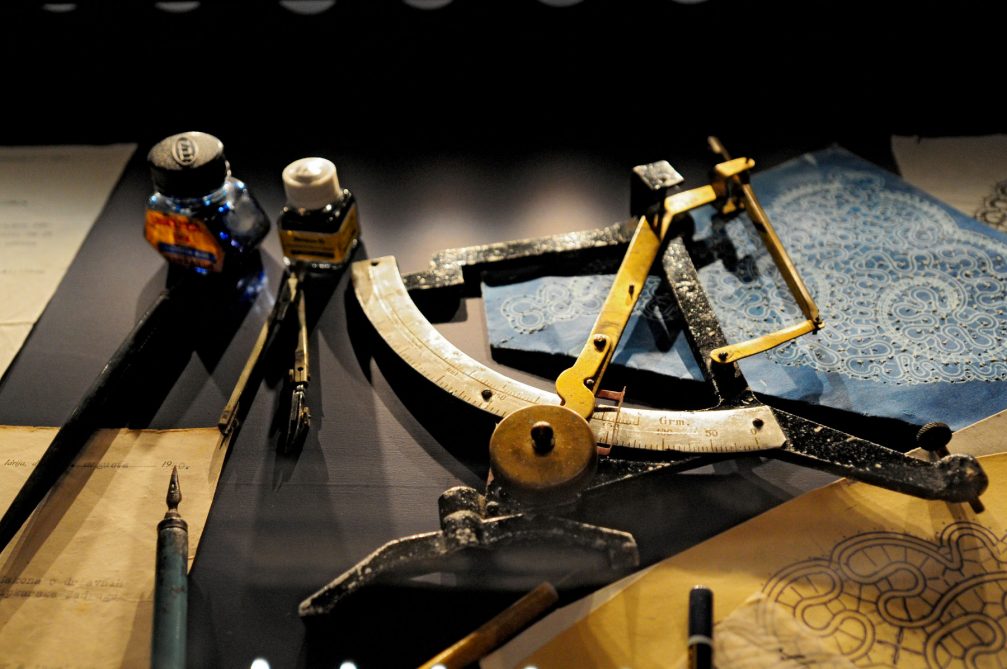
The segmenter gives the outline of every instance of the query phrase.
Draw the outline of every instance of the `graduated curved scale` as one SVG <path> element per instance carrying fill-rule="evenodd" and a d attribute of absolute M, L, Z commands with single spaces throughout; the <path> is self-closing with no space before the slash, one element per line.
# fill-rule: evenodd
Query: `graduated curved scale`
<path fill-rule="evenodd" d="M 351 272 L 356 296 L 364 312 L 380 336 L 411 367 L 430 381 L 453 396 L 487 413 L 501 417 L 521 408 L 537 404 L 560 404 L 556 394 L 521 383 L 492 370 L 463 353 L 443 337 L 421 313 L 407 292 L 393 256 L 354 262 Z M 700 411 L 674 411 L 599 406 L 589 422 L 599 444 L 655 451 L 670 451 L 688 453 L 730 453 L 759 451 L 783 446 L 786 438 L 772 411 L 766 406 Z"/>

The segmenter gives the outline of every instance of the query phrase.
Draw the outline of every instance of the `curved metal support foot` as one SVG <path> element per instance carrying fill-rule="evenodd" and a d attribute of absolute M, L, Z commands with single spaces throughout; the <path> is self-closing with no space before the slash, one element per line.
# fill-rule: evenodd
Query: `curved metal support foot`
<path fill-rule="evenodd" d="M 365 586 L 393 573 L 416 575 L 436 571 L 453 554 L 471 548 L 490 550 L 511 545 L 547 543 L 604 552 L 610 569 L 619 574 L 638 565 L 639 557 L 635 540 L 630 533 L 553 516 L 517 514 L 485 518 L 486 499 L 472 488 L 456 487 L 445 491 L 440 498 L 441 530 L 393 540 L 375 551 L 302 602 L 299 607 L 299 616 L 306 617 L 327 614 L 343 599 Z"/>

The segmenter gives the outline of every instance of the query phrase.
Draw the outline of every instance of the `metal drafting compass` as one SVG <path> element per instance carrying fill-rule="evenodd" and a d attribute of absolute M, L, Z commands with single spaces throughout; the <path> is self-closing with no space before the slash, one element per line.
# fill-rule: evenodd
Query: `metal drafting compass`
<path fill-rule="evenodd" d="M 290 317 L 291 308 L 296 314 L 297 333 L 288 378 L 290 390 L 290 411 L 280 443 L 281 452 L 288 453 L 299 449 L 306 438 L 310 425 L 310 410 L 307 403 L 306 392 L 309 381 L 308 325 L 306 315 L 304 286 L 305 276 L 303 272 L 292 269 L 285 272 L 277 298 L 269 315 L 261 328 L 257 339 L 228 401 L 218 421 L 218 427 L 224 441 L 232 440 L 240 428 L 241 422 L 257 386 L 253 380 Z"/>
<path fill-rule="evenodd" d="M 598 230 L 448 250 L 435 255 L 428 270 L 401 277 L 393 256 L 355 262 L 351 274 L 358 302 L 377 333 L 406 364 L 449 395 L 501 420 L 489 441 L 490 480 L 484 495 L 468 487 L 451 488 L 440 496 L 441 530 L 391 541 L 304 601 L 300 607 L 301 617 L 327 613 L 347 594 L 397 572 L 417 574 L 443 570 L 443 565 L 466 549 L 484 549 L 546 541 L 601 550 L 613 571 L 630 569 L 639 562 L 635 541 L 629 533 L 569 519 L 580 498 L 600 488 L 659 470 L 682 471 L 739 453 L 756 453 L 928 499 L 971 503 L 976 511 L 988 478 L 973 456 L 947 454 L 948 430 L 926 425 L 917 440 L 932 453 L 931 460 L 922 460 L 761 403 L 751 390 L 735 361 L 824 327 L 814 303 L 747 181 L 754 162 L 745 158 L 731 159 L 715 139 L 710 146 L 723 157 L 707 185 L 683 191 L 680 176 L 664 161 L 634 168 L 633 219 Z M 576 361 L 556 378 L 554 394 L 513 380 L 468 357 L 440 335 L 419 310 L 409 294 L 429 296 L 440 291 L 476 292 L 483 271 L 509 268 L 533 261 L 552 264 L 626 247 L 611 289 Z M 723 335 L 682 236 L 688 211 L 712 203 L 724 216 L 745 210 L 763 239 L 806 319 L 800 323 L 742 343 L 729 344 Z M 660 259 L 659 268 L 682 314 L 682 327 L 715 399 L 711 408 L 695 411 L 658 410 L 622 406 L 625 393 L 602 390 L 603 378 L 645 281 Z"/>
<path fill-rule="evenodd" d="M 310 377 L 309 368 L 308 325 L 306 316 L 305 295 L 303 290 L 298 290 L 296 299 L 297 333 L 292 365 L 288 375 L 291 388 L 290 411 L 283 443 L 283 452 L 289 452 L 300 448 L 303 444 L 310 426 L 310 410 L 307 403 L 306 392 Z"/>

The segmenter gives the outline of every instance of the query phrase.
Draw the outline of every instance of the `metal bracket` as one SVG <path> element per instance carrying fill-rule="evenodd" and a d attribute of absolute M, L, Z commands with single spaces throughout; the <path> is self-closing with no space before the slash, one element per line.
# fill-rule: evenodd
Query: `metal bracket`
<path fill-rule="evenodd" d="M 303 601 L 298 608 L 301 618 L 327 614 L 341 601 L 366 585 L 384 580 L 391 575 L 417 575 L 444 570 L 452 556 L 468 550 L 490 550 L 508 546 L 547 543 L 604 552 L 609 568 L 616 573 L 626 572 L 639 564 L 639 556 L 635 540 L 630 533 L 579 522 L 553 515 L 530 515 L 521 513 L 487 517 L 488 504 L 485 497 L 472 488 L 459 486 L 448 489 L 439 498 L 440 530 L 406 537 L 387 543 Z"/>
<path fill-rule="evenodd" d="M 722 176 L 731 186 L 728 196 L 722 203 L 721 214 L 734 213 L 742 210 L 746 211 L 805 318 L 803 322 L 746 341 L 719 347 L 710 353 L 712 361 L 721 364 L 727 364 L 769 350 L 803 335 L 816 332 L 824 327 L 818 308 L 792 260 L 787 252 L 750 184 L 747 170 Z M 731 161 L 730 155 L 717 138 L 712 136 L 707 139 L 712 151 L 726 161 Z M 749 167 L 754 167 L 753 161 Z"/>

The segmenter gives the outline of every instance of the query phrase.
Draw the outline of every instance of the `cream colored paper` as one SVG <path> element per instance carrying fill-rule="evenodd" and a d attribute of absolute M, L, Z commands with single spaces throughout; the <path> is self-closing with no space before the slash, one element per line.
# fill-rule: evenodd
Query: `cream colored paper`
<path fill-rule="evenodd" d="M 892 136 L 892 149 L 899 171 L 906 181 L 951 205 L 969 216 L 974 216 L 985 207 L 989 198 L 996 195 L 998 183 L 1007 180 L 1007 134 L 968 137 L 947 137 L 925 138 L 909 136 Z"/>
<path fill-rule="evenodd" d="M 654 565 L 615 582 L 584 598 L 557 610 L 481 661 L 482 669 L 503 669 L 520 665 L 519 661 L 530 655 L 553 638 L 619 594 L 624 589 L 658 565 Z M 1007 443 L 1004 437 L 1007 432 L 1007 410 L 969 426 L 955 433 L 949 446 L 950 452 L 970 454 L 975 456 L 996 454 L 1003 451 Z M 909 453 L 918 457 L 928 457 L 920 448 Z"/>
<path fill-rule="evenodd" d="M 183 500 L 179 509 L 189 528 L 190 565 L 196 551 L 221 470 L 224 449 L 218 447 L 219 431 L 214 428 L 161 431 L 103 430 L 95 434 L 71 468 L 0 556 L 0 668 L 60 669 L 149 665 L 157 523 L 164 517 L 166 492 L 173 464 L 178 466 Z M 56 432 L 55 428 L 1 427 L 0 432 L 0 508 L 5 510 Z"/>
<path fill-rule="evenodd" d="M 1007 571 L 1007 453 L 981 458 L 992 485 L 982 498 L 988 510 L 977 516 L 966 506 L 927 501 L 845 480 L 806 494 L 651 568 L 592 612 L 525 657 L 496 655 L 484 661 L 483 667 L 630 667 L 637 669 L 668 667 L 680 661 L 685 651 L 688 590 L 697 583 L 707 585 L 715 592 L 715 617 L 720 621 L 760 590 L 778 609 L 749 618 L 745 624 L 764 623 L 782 610 L 809 629 L 813 638 L 831 650 L 837 667 L 844 658 L 857 666 L 925 667 L 928 660 L 939 659 L 942 666 L 977 666 L 966 661 L 1005 655 Z M 898 630 L 887 618 L 894 615 L 917 621 Z M 838 638 L 853 654 L 852 659 L 834 648 Z M 754 662 L 742 643 L 739 657 Z M 885 619 L 878 619 L 879 607 L 885 607 Z M 746 666 L 782 666 L 770 662 Z M 771 635 L 763 627 L 761 639 Z"/>
<path fill-rule="evenodd" d="M 786 607 L 772 604 L 760 593 L 747 601 L 717 625 L 714 637 L 714 655 L 717 666 L 735 669 L 805 669 L 811 667 L 818 669 L 856 669 L 856 664 L 842 654 L 835 652 L 827 636 L 818 634 L 797 622 Z M 689 665 L 684 656 L 677 667 L 684 669 Z"/>
<path fill-rule="evenodd" d="M 52 296 L 92 225 L 97 218 L 135 148 L 135 144 L 100 146 L 0 147 L 0 296 L 0 377 L 8 367 Z"/>

